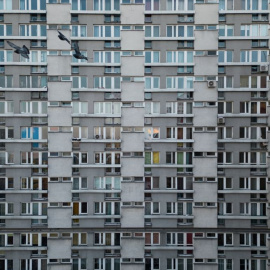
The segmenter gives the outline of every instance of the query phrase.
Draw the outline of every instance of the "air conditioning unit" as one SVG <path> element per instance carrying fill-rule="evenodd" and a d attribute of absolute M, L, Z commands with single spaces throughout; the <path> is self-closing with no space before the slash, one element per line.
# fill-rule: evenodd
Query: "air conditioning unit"
<path fill-rule="evenodd" d="M 216 81 L 212 80 L 208 80 L 207 83 L 208 88 L 215 88 L 216 86 Z"/>
<path fill-rule="evenodd" d="M 95 135 L 95 139 L 99 139 L 100 136 L 99 135 Z"/>
<path fill-rule="evenodd" d="M 260 65 L 260 72 L 267 72 L 268 70 L 268 65 Z"/>
<path fill-rule="evenodd" d="M 218 120 L 218 124 L 224 124 L 225 122 L 225 118 L 221 117 L 219 117 Z"/>

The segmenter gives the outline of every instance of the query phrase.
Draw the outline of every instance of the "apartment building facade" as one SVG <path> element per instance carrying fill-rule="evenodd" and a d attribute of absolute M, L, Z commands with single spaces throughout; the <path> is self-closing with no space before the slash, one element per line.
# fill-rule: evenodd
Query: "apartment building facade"
<path fill-rule="evenodd" d="M 217 1 L 169 0 L 93 0 L 1 0 L 0 5 L 0 198 L 0 269 L 7 270 L 209 270 L 269 270 L 269 162 L 268 145 L 269 105 L 268 101 L 269 61 L 269 5 L 267 0 L 223 0 Z M 6 41 L 30 48 L 29 60 L 15 53 Z M 72 48 L 76 42 L 88 61 L 74 58 Z M 59 40 L 57 30 L 64 34 L 71 43 Z"/>

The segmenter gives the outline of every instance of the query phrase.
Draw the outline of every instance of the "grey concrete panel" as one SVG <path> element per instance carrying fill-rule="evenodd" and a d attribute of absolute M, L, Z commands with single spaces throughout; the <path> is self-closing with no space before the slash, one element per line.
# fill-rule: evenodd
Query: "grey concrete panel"
<path fill-rule="evenodd" d="M 121 112 L 122 117 L 121 122 L 122 126 L 131 127 L 140 127 L 144 126 L 144 108 L 128 108 L 122 107 Z"/>
<path fill-rule="evenodd" d="M 48 185 L 48 200 L 52 202 L 70 202 L 72 199 L 71 188 L 72 190 L 72 183 L 70 182 L 49 182 Z"/>
<path fill-rule="evenodd" d="M 58 133 L 54 132 L 49 132 L 48 135 L 49 149 L 48 147 L 49 152 L 71 152 L 72 150 L 72 137 L 73 137 L 71 132 L 62 132 Z"/>
<path fill-rule="evenodd" d="M 144 208 L 140 208 L 136 207 L 132 208 L 122 207 L 121 210 L 121 227 L 124 228 L 140 228 L 144 227 Z"/>
<path fill-rule="evenodd" d="M 144 31 L 138 30 L 122 30 L 121 33 L 121 49 L 124 50 L 135 51 L 144 50 Z"/>
<path fill-rule="evenodd" d="M 52 106 L 48 107 L 48 125 L 51 126 L 71 126 L 72 120 L 71 116 L 72 108 L 70 107 L 64 106 L 66 107 L 55 107 Z M 60 116 L 62 117 L 59 117 Z"/>
<path fill-rule="evenodd" d="M 122 132 L 121 135 L 121 148 L 123 152 L 143 152 L 144 150 L 144 137 L 145 137 L 143 133 L 138 133 Z M 136 143 L 136 144 L 134 143 L 135 141 Z"/>
<path fill-rule="evenodd" d="M 72 212 L 72 208 L 70 207 L 60 207 L 58 208 L 54 207 L 52 208 L 48 208 L 48 228 L 71 228 L 71 224 L 72 222 L 71 218 Z"/>
<path fill-rule="evenodd" d="M 121 185 L 121 200 L 124 202 L 140 202 L 144 201 L 144 182 L 122 182 Z"/>
<path fill-rule="evenodd" d="M 46 5 L 47 11 L 47 23 L 50 24 L 70 24 L 71 18 L 70 12 L 71 8 L 71 4 L 66 4 L 60 3 L 62 4 L 48 4 Z M 62 14 L 61 15 L 61 16 L 58 15 Z"/>
<path fill-rule="evenodd" d="M 144 238 L 121 238 L 121 243 L 122 249 L 121 256 L 124 258 L 139 258 L 144 257 L 144 248 L 145 242 Z"/>
<path fill-rule="evenodd" d="M 63 55 L 59 56 L 55 56 L 49 55 L 47 56 L 48 68 L 48 76 L 70 76 L 71 74 L 71 68 L 69 68 L 71 63 L 71 56 L 65 56 Z M 57 61 L 57 65 L 56 63 Z"/>
<path fill-rule="evenodd" d="M 136 4 L 130 4 L 126 5 L 122 5 L 120 6 L 121 16 L 121 23 L 124 25 L 143 24 L 144 24 L 144 5 Z"/>
<path fill-rule="evenodd" d="M 121 160 L 121 172 L 122 176 L 143 176 L 144 174 L 144 158 L 126 158 L 122 157 Z"/>
<path fill-rule="evenodd" d="M 72 239 L 57 239 L 49 238 L 48 241 L 48 257 L 51 259 L 56 259 L 69 258 L 71 255 L 71 251 Z"/>
<path fill-rule="evenodd" d="M 55 158 L 49 157 L 48 159 L 49 177 L 66 177 L 71 176 L 72 168 L 71 169 L 72 163 L 72 158 L 70 157 L 59 157 Z M 62 169 L 65 168 L 65 170 Z"/>
<path fill-rule="evenodd" d="M 143 76 L 144 74 L 144 64 L 145 60 L 143 56 L 122 56 L 121 59 L 121 75 L 124 76 Z"/>

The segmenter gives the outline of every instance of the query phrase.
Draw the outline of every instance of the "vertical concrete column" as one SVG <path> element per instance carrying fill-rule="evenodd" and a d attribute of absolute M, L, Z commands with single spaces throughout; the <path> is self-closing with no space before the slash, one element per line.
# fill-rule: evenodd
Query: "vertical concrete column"
<path fill-rule="evenodd" d="M 218 25 L 218 3 L 207 3 L 195 4 L 195 27 L 194 34 L 195 38 L 194 47 L 196 52 L 200 50 L 200 53 L 194 57 L 194 77 L 204 77 L 204 81 L 194 81 L 194 106 L 193 110 L 194 116 L 194 132 L 193 136 L 194 140 L 194 196 L 194 227 L 209 228 L 217 228 L 217 141 L 218 137 L 217 133 L 217 105 L 218 91 L 217 86 L 218 64 L 218 58 L 217 54 L 218 48 L 218 30 L 209 30 L 209 26 Z M 201 247 L 209 244 L 212 250 L 217 250 L 217 241 L 208 242 L 205 238 L 200 243 L 195 245 L 194 254 L 195 259 L 217 259 L 217 252 L 207 253 L 203 253 Z M 196 265 L 196 269 L 206 269 L 201 265 Z M 218 269 L 216 265 L 210 269 Z M 199 25 L 201 30 L 195 28 Z M 214 127 L 216 131 L 212 131 Z M 211 16 L 206 15 L 211 13 Z"/>
<path fill-rule="evenodd" d="M 48 252 L 49 266 L 51 270 L 60 269 L 64 265 L 64 269 L 71 270 L 72 266 L 71 255 L 71 238 L 62 238 L 61 229 L 66 228 L 71 228 L 72 224 L 72 209 L 71 205 L 72 197 L 71 193 L 72 185 L 71 181 L 72 171 L 72 108 L 71 103 L 72 99 L 71 90 L 72 85 L 71 80 L 71 55 L 63 55 L 61 51 L 71 51 L 71 45 L 66 41 L 59 40 L 57 30 L 49 28 L 47 32 L 47 46 L 48 52 L 53 51 L 57 51 L 57 55 L 48 55 L 48 100 L 48 145 L 49 153 L 57 151 L 58 155 L 49 155 L 48 162 L 48 175 L 50 179 L 48 186 L 48 198 L 49 202 L 48 211 L 48 227 L 53 230 L 57 229 L 59 236 L 58 238 L 48 239 Z M 70 12 L 71 8 L 71 4 L 47 4 L 47 25 L 57 25 L 57 29 L 63 33 L 70 41 L 70 30 L 62 30 L 62 25 L 69 25 L 71 21 L 71 17 Z M 70 263 L 62 265 L 52 263 L 49 259 L 57 259 L 58 263 L 63 259 L 67 262 L 69 258 Z M 49 80 L 53 77 L 58 79 Z M 61 13 L 61 17 L 57 15 Z"/>
<path fill-rule="evenodd" d="M 130 56 L 121 56 L 121 76 L 128 79 L 122 82 L 121 87 L 121 97 L 123 105 L 121 111 L 121 123 L 123 130 L 121 135 L 123 156 L 121 160 L 122 170 L 121 199 L 123 203 L 121 210 L 122 219 L 121 220 L 121 226 L 124 228 L 135 228 L 144 227 L 144 209 L 143 205 L 144 197 L 144 184 L 143 180 L 144 174 L 144 160 L 143 156 L 144 146 L 144 134 L 143 130 L 144 122 L 144 109 L 143 105 L 144 99 L 144 82 L 136 79 L 144 76 L 144 56 L 139 54 L 144 50 L 144 30 L 135 30 L 135 25 L 139 26 L 144 24 L 144 5 L 132 4 L 122 4 L 120 9 L 121 11 L 121 25 L 131 25 L 131 30 L 121 30 L 121 46 L 123 51 L 130 51 Z M 144 239 L 140 240 L 131 237 L 126 241 L 121 242 L 123 254 L 122 257 L 131 259 L 130 264 L 122 264 L 120 269 L 142 269 L 143 265 L 132 264 L 134 258 L 144 258 Z M 123 252 L 131 249 L 133 252 Z M 131 248 L 133 246 L 137 248 Z"/>

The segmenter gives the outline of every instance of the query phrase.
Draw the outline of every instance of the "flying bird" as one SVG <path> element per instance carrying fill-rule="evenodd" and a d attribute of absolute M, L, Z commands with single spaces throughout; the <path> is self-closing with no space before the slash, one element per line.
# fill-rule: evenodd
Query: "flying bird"
<path fill-rule="evenodd" d="M 61 32 L 57 30 L 59 34 L 58 37 L 60 40 L 65 41 L 67 41 L 70 45 L 70 41 L 66 38 L 66 36 L 61 33 Z"/>
<path fill-rule="evenodd" d="M 76 42 L 75 41 L 74 46 L 75 54 L 72 55 L 77 59 L 84 59 L 88 61 L 88 58 L 86 56 L 82 55 L 79 49 L 78 43 Z"/>
<path fill-rule="evenodd" d="M 7 42 L 11 47 L 15 49 L 15 51 L 14 52 L 21 55 L 23 57 L 29 59 L 28 53 L 29 54 L 30 54 L 29 50 L 24 44 L 23 47 L 20 47 L 9 41 L 7 41 Z"/>

